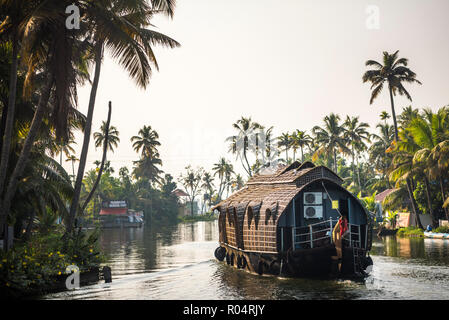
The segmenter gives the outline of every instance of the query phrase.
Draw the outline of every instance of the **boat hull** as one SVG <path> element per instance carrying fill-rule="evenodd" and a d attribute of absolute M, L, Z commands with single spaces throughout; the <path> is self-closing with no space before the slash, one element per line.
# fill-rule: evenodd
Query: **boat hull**
<path fill-rule="evenodd" d="M 366 269 L 368 265 L 372 264 L 366 256 L 366 251 L 358 258 L 361 262 L 362 268 L 358 270 L 354 265 L 354 252 L 353 248 L 343 248 L 342 259 L 338 259 L 336 249 L 334 245 L 327 246 L 309 249 L 290 250 L 282 253 L 257 252 L 241 250 L 230 246 L 226 244 L 221 244 L 221 248 L 226 251 L 222 261 L 233 267 L 261 275 L 266 274 L 277 276 L 298 277 L 337 278 L 362 278 L 367 276 Z M 222 260 L 216 254 L 217 259 Z"/>

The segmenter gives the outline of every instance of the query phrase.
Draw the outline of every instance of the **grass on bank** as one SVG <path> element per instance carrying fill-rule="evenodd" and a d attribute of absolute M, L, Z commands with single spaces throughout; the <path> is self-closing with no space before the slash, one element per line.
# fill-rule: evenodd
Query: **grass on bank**
<path fill-rule="evenodd" d="M 411 226 L 410 227 L 400 228 L 398 230 L 396 234 L 397 236 L 406 237 L 424 237 L 424 230 Z"/>
<path fill-rule="evenodd" d="M 195 215 L 193 216 L 189 215 L 181 217 L 178 218 L 180 222 L 188 222 L 207 221 L 213 221 L 219 218 L 215 215 L 214 214 L 206 213 L 207 214 L 199 215 Z"/>

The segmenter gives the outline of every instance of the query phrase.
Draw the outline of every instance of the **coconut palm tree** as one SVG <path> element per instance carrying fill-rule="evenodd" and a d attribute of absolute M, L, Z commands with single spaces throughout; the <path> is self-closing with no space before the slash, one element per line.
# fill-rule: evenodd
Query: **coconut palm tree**
<path fill-rule="evenodd" d="M 202 180 L 204 173 L 204 169 L 200 167 L 201 168 L 193 169 L 191 166 L 187 166 L 185 175 L 180 175 L 179 182 L 183 185 L 185 189 L 191 204 L 191 215 L 194 216 L 194 201 L 200 190 L 200 184 Z"/>
<path fill-rule="evenodd" d="M 399 133 L 399 139 L 392 152 L 394 152 L 394 156 L 392 161 L 393 169 L 390 174 L 390 179 L 395 182 L 395 187 L 400 188 L 405 186 L 410 200 L 412 212 L 413 212 L 417 225 L 422 229 L 424 229 L 421 223 L 419 216 L 418 208 L 414 194 L 414 188 L 412 182 L 412 180 L 421 174 L 420 168 L 413 164 L 414 153 L 419 150 L 419 146 L 413 141 L 413 137 L 409 135 L 407 131 L 401 130 Z"/>
<path fill-rule="evenodd" d="M 356 175 L 354 163 L 355 158 L 359 159 L 359 152 L 367 149 L 366 143 L 370 143 L 370 135 L 368 131 L 369 125 L 364 122 L 359 122 L 359 117 L 352 117 L 347 116 L 343 126 L 344 126 L 344 133 L 343 135 L 348 142 L 352 159 L 353 177 L 354 184 Z M 361 187 L 359 168 L 357 159 L 357 172 L 359 191 Z"/>
<path fill-rule="evenodd" d="M 133 170 L 133 174 L 137 179 L 141 178 L 145 178 L 152 182 L 160 183 L 160 175 L 164 172 L 157 167 L 162 165 L 162 161 L 160 158 L 159 153 L 156 152 L 149 157 L 142 157 L 137 161 L 133 161 L 134 166 L 135 166 Z"/>
<path fill-rule="evenodd" d="M 394 131 L 394 127 L 387 124 L 380 123 L 375 127 L 378 128 L 379 134 L 371 134 L 372 143 L 368 150 L 369 156 L 369 160 L 376 169 L 381 175 L 382 181 L 384 181 L 387 188 L 391 188 L 390 183 L 388 177 L 388 172 L 392 161 L 393 155 L 391 152 L 387 153 L 387 149 L 389 149 L 392 144 L 394 140 L 395 135 Z"/>
<path fill-rule="evenodd" d="M 310 147 L 310 146 L 312 142 L 312 138 L 307 134 L 306 135 L 306 131 L 297 130 L 292 133 L 291 138 L 291 146 L 294 151 L 293 161 L 295 161 L 295 153 L 298 148 L 300 148 L 301 152 L 301 162 L 304 162 L 304 148 L 306 147 Z"/>
<path fill-rule="evenodd" d="M 110 126 L 108 132 L 106 132 L 106 123 L 107 122 L 103 121 L 99 132 L 94 132 L 93 136 L 95 140 L 95 148 L 102 147 L 107 133 L 108 135 L 108 144 L 107 146 L 108 150 L 112 151 L 112 153 L 117 146 L 120 141 L 119 134 L 119 132 L 115 126 Z"/>
<path fill-rule="evenodd" d="M 150 157 L 157 152 L 157 147 L 161 145 L 159 141 L 158 142 L 159 137 L 158 133 L 149 126 L 145 126 L 141 129 L 140 129 L 137 136 L 132 136 L 131 140 L 133 148 L 136 152 L 141 152 L 141 157 Z"/>
<path fill-rule="evenodd" d="M 67 157 L 66 162 L 71 162 L 72 164 L 72 176 L 74 180 L 75 177 L 75 173 L 74 166 L 75 162 L 78 162 L 79 160 L 76 156 L 72 154 Z"/>
<path fill-rule="evenodd" d="M 403 85 L 404 82 L 421 84 L 421 82 L 416 79 L 416 74 L 407 67 L 408 63 L 408 59 L 404 58 L 398 58 L 398 51 L 391 54 L 385 51 L 383 54 L 383 64 L 373 60 L 366 61 L 365 65 L 369 67 L 373 67 L 375 68 L 365 72 L 362 78 L 363 82 L 371 82 L 371 86 L 372 92 L 370 100 L 370 105 L 378 97 L 383 88 L 385 83 L 388 85 L 392 114 L 395 130 L 395 140 L 398 141 L 398 129 L 393 97 L 398 93 L 400 95 L 405 95 L 411 102 L 412 100 L 410 95 Z"/>
<path fill-rule="evenodd" d="M 221 157 L 218 163 L 214 164 L 214 166 L 212 169 L 214 172 L 214 176 L 218 174 L 220 181 L 218 193 L 218 199 L 221 200 L 223 191 L 226 189 L 226 182 L 227 176 L 231 173 L 232 169 L 232 165 L 223 157 Z"/>
<path fill-rule="evenodd" d="M 382 111 L 380 115 L 380 119 L 385 122 L 383 123 L 386 124 L 388 119 L 391 117 L 388 113 L 387 111 Z"/>
<path fill-rule="evenodd" d="M 213 175 L 209 172 L 204 172 L 204 175 L 203 175 L 201 188 L 207 193 L 207 198 L 209 202 L 209 207 L 211 207 L 211 202 L 212 196 L 214 192 L 214 179 Z"/>
<path fill-rule="evenodd" d="M 289 163 L 288 152 L 292 142 L 291 135 L 287 132 L 283 133 L 281 133 L 281 135 L 277 138 L 278 140 L 278 145 L 279 147 L 283 147 L 286 153 L 286 157 L 285 159 L 286 163 Z"/>
<path fill-rule="evenodd" d="M 72 138 L 67 141 L 62 141 L 58 144 L 56 146 L 57 153 L 59 153 L 60 159 L 60 165 L 62 165 L 62 157 L 64 153 L 68 159 L 71 153 L 72 154 L 76 152 L 75 151 L 73 147 L 70 145 L 75 144 L 76 144 L 75 140 Z"/>
<path fill-rule="evenodd" d="M 332 113 L 324 118 L 324 127 L 315 126 L 312 130 L 315 137 L 314 141 L 319 147 L 312 157 L 314 161 L 322 154 L 331 155 L 333 162 L 333 170 L 337 173 L 337 151 L 343 154 L 351 154 L 350 150 L 347 146 L 347 141 L 344 135 L 345 130 L 343 126 L 339 124 L 340 119 L 339 115 Z"/>
<path fill-rule="evenodd" d="M 247 154 L 251 148 L 255 147 L 256 139 L 256 134 L 259 130 L 263 128 L 261 125 L 256 122 L 252 122 L 251 117 L 248 118 L 242 117 L 238 120 L 232 125 L 238 131 L 237 135 L 231 136 L 226 139 L 226 141 L 231 142 L 230 146 L 229 151 L 241 158 L 242 166 L 249 176 L 252 176 L 252 172 L 251 167 L 248 161 Z M 251 142 L 253 142 L 255 146 L 250 146 Z"/>
<path fill-rule="evenodd" d="M 178 42 L 158 32 L 148 29 L 151 25 L 150 20 L 154 14 L 161 12 L 171 17 L 174 9 L 175 1 L 171 0 L 149 0 L 150 4 L 143 0 L 131 1 L 109 0 L 103 0 L 94 2 L 87 1 L 83 11 L 86 12 L 86 21 L 89 25 L 87 38 L 93 39 L 91 44 L 95 68 L 88 108 L 86 126 L 77 177 L 75 185 L 75 191 L 70 210 L 70 224 L 67 230 L 69 234 L 72 229 L 71 225 L 77 210 L 90 139 L 92 121 L 96 95 L 98 87 L 104 48 L 109 49 L 112 55 L 126 70 L 139 87 L 144 88 L 148 85 L 152 70 L 152 66 L 158 69 L 157 61 L 151 45 L 161 45 L 173 48 L 179 46 Z"/>

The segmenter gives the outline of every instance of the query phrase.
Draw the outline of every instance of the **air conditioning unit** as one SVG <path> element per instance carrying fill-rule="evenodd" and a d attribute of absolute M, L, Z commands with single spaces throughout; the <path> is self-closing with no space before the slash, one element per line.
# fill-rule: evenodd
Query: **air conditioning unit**
<path fill-rule="evenodd" d="M 304 205 L 320 205 L 322 204 L 323 194 L 320 192 L 305 192 L 304 195 Z"/>
<path fill-rule="evenodd" d="M 323 207 L 321 206 L 304 206 L 304 218 L 307 219 L 312 219 L 323 218 Z"/>

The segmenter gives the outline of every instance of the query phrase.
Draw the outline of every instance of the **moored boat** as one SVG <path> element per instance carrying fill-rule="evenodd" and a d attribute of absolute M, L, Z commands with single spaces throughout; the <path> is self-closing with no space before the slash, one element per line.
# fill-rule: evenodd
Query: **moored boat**
<path fill-rule="evenodd" d="M 426 238 L 439 239 L 449 239 L 449 233 L 437 233 L 425 231 L 424 234 L 424 235 Z"/>
<path fill-rule="evenodd" d="M 288 166 L 278 167 L 275 171 L 253 176 L 244 187 L 212 208 L 219 211 L 219 246 L 215 251 L 216 258 L 232 266 L 261 274 L 268 274 L 299 277 L 317 276 L 322 277 L 365 277 L 371 269 L 372 260 L 369 256 L 372 239 L 372 218 L 356 197 L 341 186 L 343 180 L 329 168 L 322 166 L 316 166 L 310 162 L 301 163 L 297 161 Z"/>
<path fill-rule="evenodd" d="M 100 211 L 100 220 L 103 228 L 138 228 L 142 227 L 143 223 L 143 212 L 137 212 L 131 209 L 128 209 L 127 201 L 103 201 L 101 210 Z"/>

